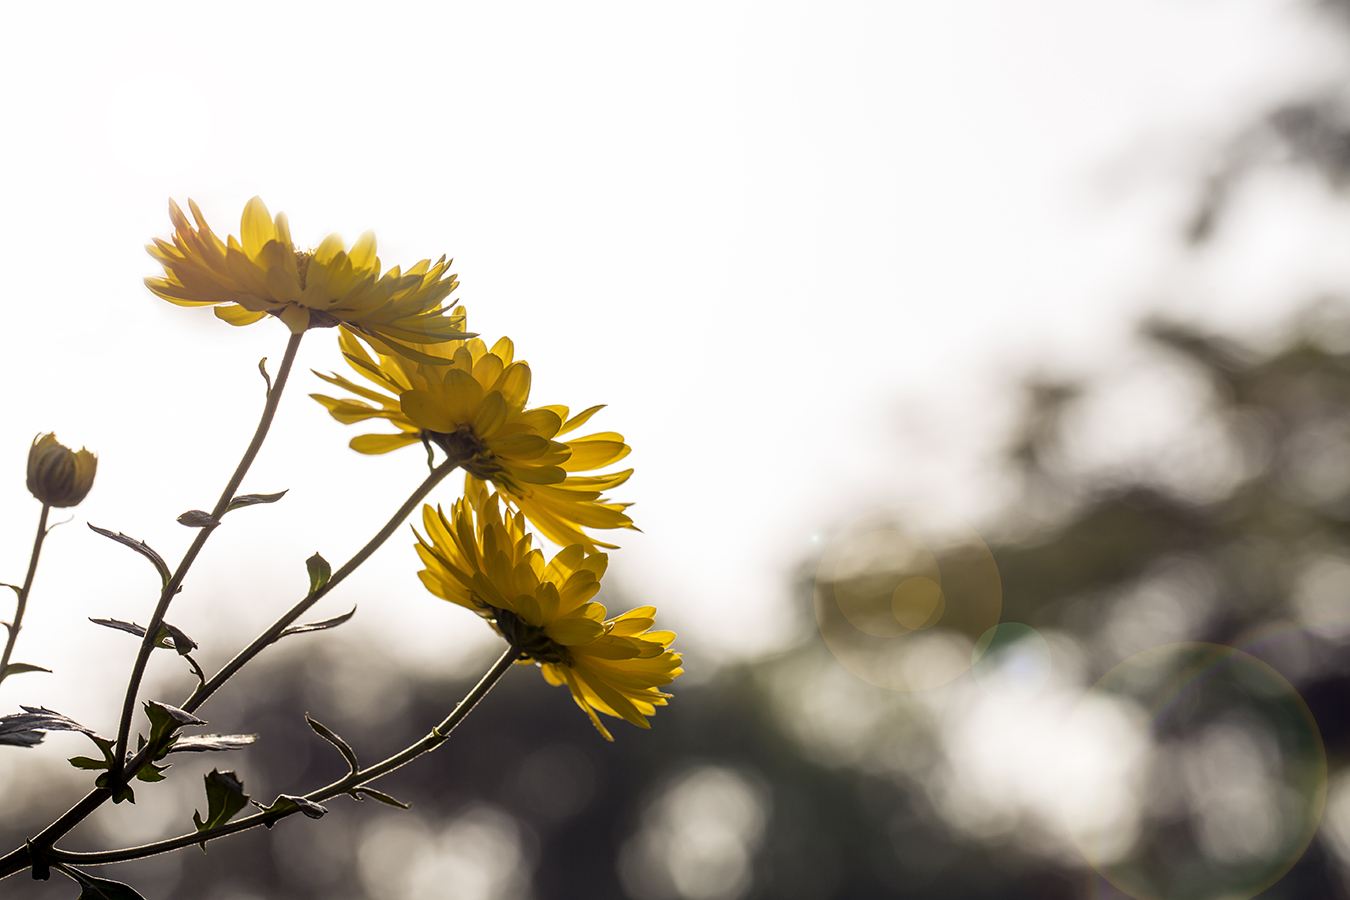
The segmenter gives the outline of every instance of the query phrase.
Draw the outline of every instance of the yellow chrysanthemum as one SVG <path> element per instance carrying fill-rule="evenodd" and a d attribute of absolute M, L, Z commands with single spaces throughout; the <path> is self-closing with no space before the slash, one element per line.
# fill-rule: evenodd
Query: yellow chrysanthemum
<path fill-rule="evenodd" d="M 338 421 L 349 424 L 369 419 L 386 419 L 398 429 L 396 433 L 361 434 L 349 443 L 354 450 L 370 454 L 384 453 L 427 440 L 440 446 L 451 458 L 459 459 L 470 479 L 490 480 L 512 505 L 522 510 L 543 535 L 559 545 L 580 544 L 589 549 L 615 546 L 594 540 L 583 529 L 634 528 L 624 503 L 609 502 L 602 494 L 626 482 L 633 470 L 599 473 L 595 471 L 623 459 L 630 451 L 621 434 L 610 431 L 566 438 L 603 407 L 595 406 L 571 417 L 566 406 L 526 408 L 532 376 L 528 363 L 514 358 L 514 347 L 509 338 L 500 339 L 489 349 L 482 340 L 453 341 L 419 348 L 440 362 L 425 363 L 380 352 L 373 358 L 357 340 L 345 332 L 339 336 L 342 349 L 352 367 L 380 390 L 368 389 L 337 375 L 314 374 L 364 400 L 312 394 Z"/>
<path fill-rule="evenodd" d="M 522 512 L 503 516 L 496 494 L 489 497 L 481 484 L 466 492 L 466 497 L 455 502 L 450 516 L 428 505 L 422 510 L 426 536 L 418 535 L 417 551 L 426 567 L 419 574 L 426 587 L 437 596 L 470 609 L 487 620 L 522 654 L 522 661 L 537 663 L 545 680 L 555 686 L 567 685 L 575 702 L 606 740 L 614 739 L 596 713 L 618 718 L 649 729 L 648 717 L 671 696 L 660 689 L 683 673 L 681 656 L 668 648 L 675 636 L 671 631 L 652 631 L 654 608 L 647 605 L 607 620 L 605 607 L 591 599 L 598 593 L 608 558 L 574 543 L 546 562 L 542 551 L 532 548 Z"/>
<path fill-rule="evenodd" d="M 210 228 L 195 202 L 188 201 L 195 226 L 172 200 L 169 211 L 175 230 L 171 241 L 156 239 L 146 249 L 164 267 L 165 276 L 147 278 L 144 283 L 158 296 L 180 306 L 215 306 L 215 315 L 232 325 L 248 325 L 272 313 L 297 334 L 309 328 L 342 324 L 365 335 L 377 345 L 405 353 L 419 352 L 408 346 L 464 338 L 462 316 L 448 315 L 443 302 L 457 285 L 456 275 L 448 272 L 450 263 L 443 255 L 438 261 L 422 260 L 403 273 L 397 266 L 382 274 L 374 236 L 368 231 L 347 251 L 338 235 L 329 235 L 313 251 L 296 251 L 284 213 L 272 218 L 261 198 L 253 197 L 243 210 L 239 238 L 230 235 L 224 243 Z"/>

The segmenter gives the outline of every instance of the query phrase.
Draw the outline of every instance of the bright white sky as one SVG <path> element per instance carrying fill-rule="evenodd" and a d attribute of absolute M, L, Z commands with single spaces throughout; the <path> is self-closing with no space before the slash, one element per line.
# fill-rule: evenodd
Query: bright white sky
<path fill-rule="evenodd" d="M 476 331 L 510 335 L 533 365 L 538 403 L 611 404 L 596 424 L 626 433 L 638 473 L 623 492 L 645 534 L 625 536 L 611 577 L 632 602 L 650 602 L 699 649 L 691 665 L 765 648 L 782 634 L 787 571 L 848 515 L 888 503 L 940 519 L 982 507 L 990 490 L 980 452 L 1008 416 L 1004 379 L 1016 364 L 1087 366 L 1126 344 L 1128 323 L 1179 264 L 1169 248 L 1208 144 L 1293 85 L 1326 76 L 1336 45 L 1295 14 L 1292 0 L 775 3 L 262 4 L 16 5 L 0 35 L 0 108 L 9 339 L 0 369 L 9 387 L 0 468 L 0 579 L 20 579 L 37 507 L 22 487 L 29 440 L 45 429 L 100 453 L 99 483 L 73 523 L 53 534 L 18 658 L 59 667 L 92 653 L 106 689 L 31 674 L 5 684 L 1 706 L 37 701 L 99 721 L 133 653 L 133 640 L 86 624 L 88 614 L 147 619 L 155 580 L 141 560 L 84 530 L 85 519 L 147 539 L 173 561 L 192 536 L 173 516 L 212 503 L 252 429 L 262 398 L 255 360 L 280 355 L 286 332 L 274 321 L 239 330 L 155 299 L 140 284 L 155 269 L 142 244 L 168 231 L 166 199 L 195 197 L 219 232 L 235 231 L 242 204 L 255 193 L 289 216 L 297 241 L 376 230 L 385 265 L 452 254 Z M 239 512 L 213 539 L 171 616 L 219 661 L 231 648 L 202 638 L 225 616 L 257 629 L 304 590 L 304 558 L 317 549 L 340 564 L 422 478 L 418 450 L 371 460 L 345 449 L 350 435 L 303 395 L 320 386 L 305 369 L 339 366 L 332 334 L 312 333 L 278 427 L 244 489 L 293 491 L 280 505 Z M 456 666 L 467 646 L 481 658 L 481 626 L 422 593 L 409 538 L 400 535 L 323 609 L 333 614 L 358 601 L 383 650 Z"/>

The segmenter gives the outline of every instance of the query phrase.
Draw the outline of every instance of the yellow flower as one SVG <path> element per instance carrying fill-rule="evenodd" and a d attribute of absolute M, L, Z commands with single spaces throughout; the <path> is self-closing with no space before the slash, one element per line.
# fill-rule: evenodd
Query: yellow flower
<path fill-rule="evenodd" d="M 443 302 L 458 284 L 444 256 L 434 263 L 424 259 L 403 273 L 397 265 L 382 275 L 373 234 L 367 232 L 347 251 L 338 235 L 329 235 L 313 251 L 296 251 L 284 213 L 272 218 L 261 198 L 252 198 L 241 216 L 240 239 L 230 235 L 224 243 L 209 227 L 196 203 L 188 201 L 196 225 L 170 200 L 170 214 L 175 230 L 171 241 L 156 239 L 146 249 L 164 267 L 165 276 L 147 278 L 144 283 L 158 296 L 180 306 L 215 306 L 215 315 L 232 325 L 248 325 L 270 314 L 277 316 L 296 334 L 310 328 L 342 324 L 365 335 L 376 345 L 399 352 L 417 352 L 408 346 L 465 337 L 462 318 L 447 314 Z"/>
<path fill-rule="evenodd" d="M 595 600 L 608 558 L 574 543 L 546 562 L 542 551 L 532 548 L 522 513 L 502 515 L 497 495 L 488 496 L 481 483 L 466 491 L 447 517 L 441 509 L 423 506 L 424 537 L 419 534 L 417 550 L 426 568 L 419 573 L 424 584 L 434 595 L 468 608 L 484 618 L 522 654 L 522 661 L 536 663 L 548 684 L 567 687 L 578 706 L 606 740 L 614 740 L 596 713 L 620 718 L 642 728 L 650 728 L 649 717 L 672 696 L 660 689 L 683 673 L 681 656 L 668 648 L 676 635 L 668 631 L 652 631 L 654 607 L 641 607 L 609 619 L 603 606 Z"/>
<path fill-rule="evenodd" d="M 45 504 L 55 507 L 73 507 L 85 498 L 92 486 L 97 466 L 97 457 L 86 449 L 73 451 L 59 443 L 54 433 L 38 434 L 31 446 L 27 464 L 27 485 L 32 495 Z"/>
<path fill-rule="evenodd" d="M 373 358 L 357 340 L 345 332 L 339 336 L 342 351 L 354 370 L 379 389 L 375 391 L 336 375 L 317 373 L 322 379 L 365 400 L 312 394 L 339 422 L 350 424 L 369 419 L 385 419 L 398 429 L 395 433 L 363 434 L 351 440 L 350 446 L 361 453 L 378 454 L 426 441 L 439 445 L 450 458 L 458 459 L 471 480 L 490 480 L 512 505 L 522 510 L 543 535 L 559 545 L 581 544 L 588 549 L 615 546 L 594 540 L 583 529 L 634 528 L 625 510 L 629 504 L 609 502 L 602 494 L 626 482 L 633 470 L 594 473 L 626 456 L 630 449 L 620 434 L 611 431 L 567 438 L 602 407 L 596 406 L 570 417 L 567 406 L 526 407 L 531 384 L 529 364 L 514 358 L 514 347 L 509 338 L 500 339 L 489 349 L 480 338 L 420 347 L 439 362 L 425 363 L 384 353 Z"/>

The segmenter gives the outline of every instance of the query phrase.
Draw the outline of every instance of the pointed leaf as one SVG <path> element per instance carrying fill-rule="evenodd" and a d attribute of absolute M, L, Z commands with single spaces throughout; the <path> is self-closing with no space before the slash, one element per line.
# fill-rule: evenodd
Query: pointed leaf
<path fill-rule="evenodd" d="M 156 747 L 165 749 L 164 744 L 180 727 L 206 725 L 205 721 L 176 707 L 150 699 L 143 704 L 151 725 L 149 743 Z"/>
<path fill-rule="evenodd" d="M 194 810 L 193 820 L 198 832 L 209 830 L 223 825 L 247 805 L 250 799 L 244 791 L 243 784 L 233 771 L 220 771 L 214 769 L 204 777 L 208 803 L 207 815 L 203 818 L 199 812 Z M 205 841 L 200 844 L 205 850 Z"/>
<path fill-rule="evenodd" d="M 51 673 L 52 670 L 38 665 L 23 663 L 11 663 L 5 667 L 3 673 L 0 673 L 0 680 L 8 676 L 30 672 L 36 672 Z"/>
<path fill-rule="evenodd" d="M 153 564 L 160 575 L 163 583 L 167 585 L 171 577 L 169 569 L 162 557 L 145 543 L 122 533 L 116 533 L 89 523 L 90 528 L 97 533 L 126 546 L 145 557 Z"/>
<path fill-rule="evenodd" d="M 82 887 L 78 900 L 146 900 L 143 896 L 126 884 L 106 879 L 90 876 L 69 866 L 58 865 L 58 869 Z"/>
<path fill-rule="evenodd" d="M 306 817 L 317 820 L 327 813 L 327 808 L 302 796 L 280 794 L 270 806 L 264 806 L 254 800 L 254 805 L 264 812 L 285 811 L 296 807 Z M 271 828 L 274 822 L 268 822 L 266 827 Z"/>
<path fill-rule="evenodd" d="M 274 503 L 281 499 L 289 491 L 283 490 L 279 492 L 268 494 L 249 494 L 239 495 L 233 498 L 228 505 L 226 512 L 253 505 Z"/>
<path fill-rule="evenodd" d="M 349 743 L 325 725 L 306 714 L 305 719 L 308 725 L 322 738 L 331 744 L 342 754 L 352 772 L 356 772 L 360 767 L 356 753 Z"/>
<path fill-rule="evenodd" d="M 302 625 L 292 626 L 282 631 L 278 638 L 290 635 L 324 630 L 341 625 L 350 620 L 356 613 L 356 607 L 353 607 L 349 612 L 327 620 Z"/>
<path fill-rule="evenodd" d="M 310 594 L 314 593 L 321 589 L 331 578 L 331 565 L 317 552 L 305 561 L 310 580 Z"/>
<path fill-rule="evenodd" d="M 402 809 L 406 810 L 410 808 L 411 804 L 400 800 L 382 791 L 364 786 L 354 788 L 352 795 L 355 799 L 360 800 L 362 794 L 366 795 L 379 802 Z"/>

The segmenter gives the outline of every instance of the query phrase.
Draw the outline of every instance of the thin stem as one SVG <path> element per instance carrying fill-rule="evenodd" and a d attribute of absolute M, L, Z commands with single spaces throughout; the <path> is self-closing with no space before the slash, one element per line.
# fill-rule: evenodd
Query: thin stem
<path fill-rule="evenodd" d="M 350 559 L 337 570 L 323 587 L 303 598 L 238 654 L 209 680 L 194 690 L 181 706 L 186 711 L 192 712 L 199 708 L 242 667 L 278 638 L 283 631 L 366 561 L 399 527 L 420 502 L 459 465 L 459 460 L 446 460 L 432 471 L 373 537 Z M 111 789 L 95 788 L 30 842 L 38 850 L 51 846 L 110 797 Z M 27 846 L 16 849 L 0 859 L 0 880 L 26 868 L 32 860 Z M 153 750 L 147 746 L 132 757 L 126 767 L 127 772 L 137 772 Z"/>
<path fill-rule="evenodd" d="M 48 503 L 43 503 L 27 571 L 24 581 L 17 594 L 17 602 L 13 621 L 7 624 L 8 634 L 3 653 L 0 657 L 0 682 L 4 682 L 26 610 L 28 598 L 35 575 L 42 547 L 48 530 L 47 523 L 51 507 Z"/>
<path fill-rule="evenodd" d="M 351 773 L 345 777 L 304 795 L 305 799 L 318 803 L 341 795 L 347 794 L 398 769 L 420 756 L 438 748 L 486 695 L 521 655 L 515 647 L 509 647 L 445 719 L 420 740 L 380 762 Z M 212 829 L 127 848 L 96 852 L 75 852 L 53 849 L 49 855 L 51 860 L 80 865 L 101 865 L 125 862 L 180 849 L 274 822 L 300 811 L 298 806 L 292 805 L 282 809 L 256 813 Z"/>
<path fill-rule="evenodd" d="M 293 364 L 304 332 L 290 335 L 275 382 L 268 390 L 264 409 L 252 439 L 210 514 L 212 522 L 201 528 L 177 568 L 164 586 L 157 605 L 146 628 L 128 683 L 121 714 L 109 783 L 113 786 L 120 786 L 125 780 L 125 760 L 132 720 L 142 680 L 159 631 L 172 601 L 192 565 L 223 516 L 267 436 Z"/>
<path fill-rule="evenodd" d="M 435 468 L 386 523 L 361 549 L 333 574 L 323 586 L 304 597 L 232 659 L 209 680 L 197 687 L 182 705 L 184 711 L 192 712 L 199 708 L 240 669 L 266 647 L 277 640 L 283 631 L 366 561 L 401 525 L 416 507 L 446 477 L 460 464 L 458 459 L 447 459 Z"/>

